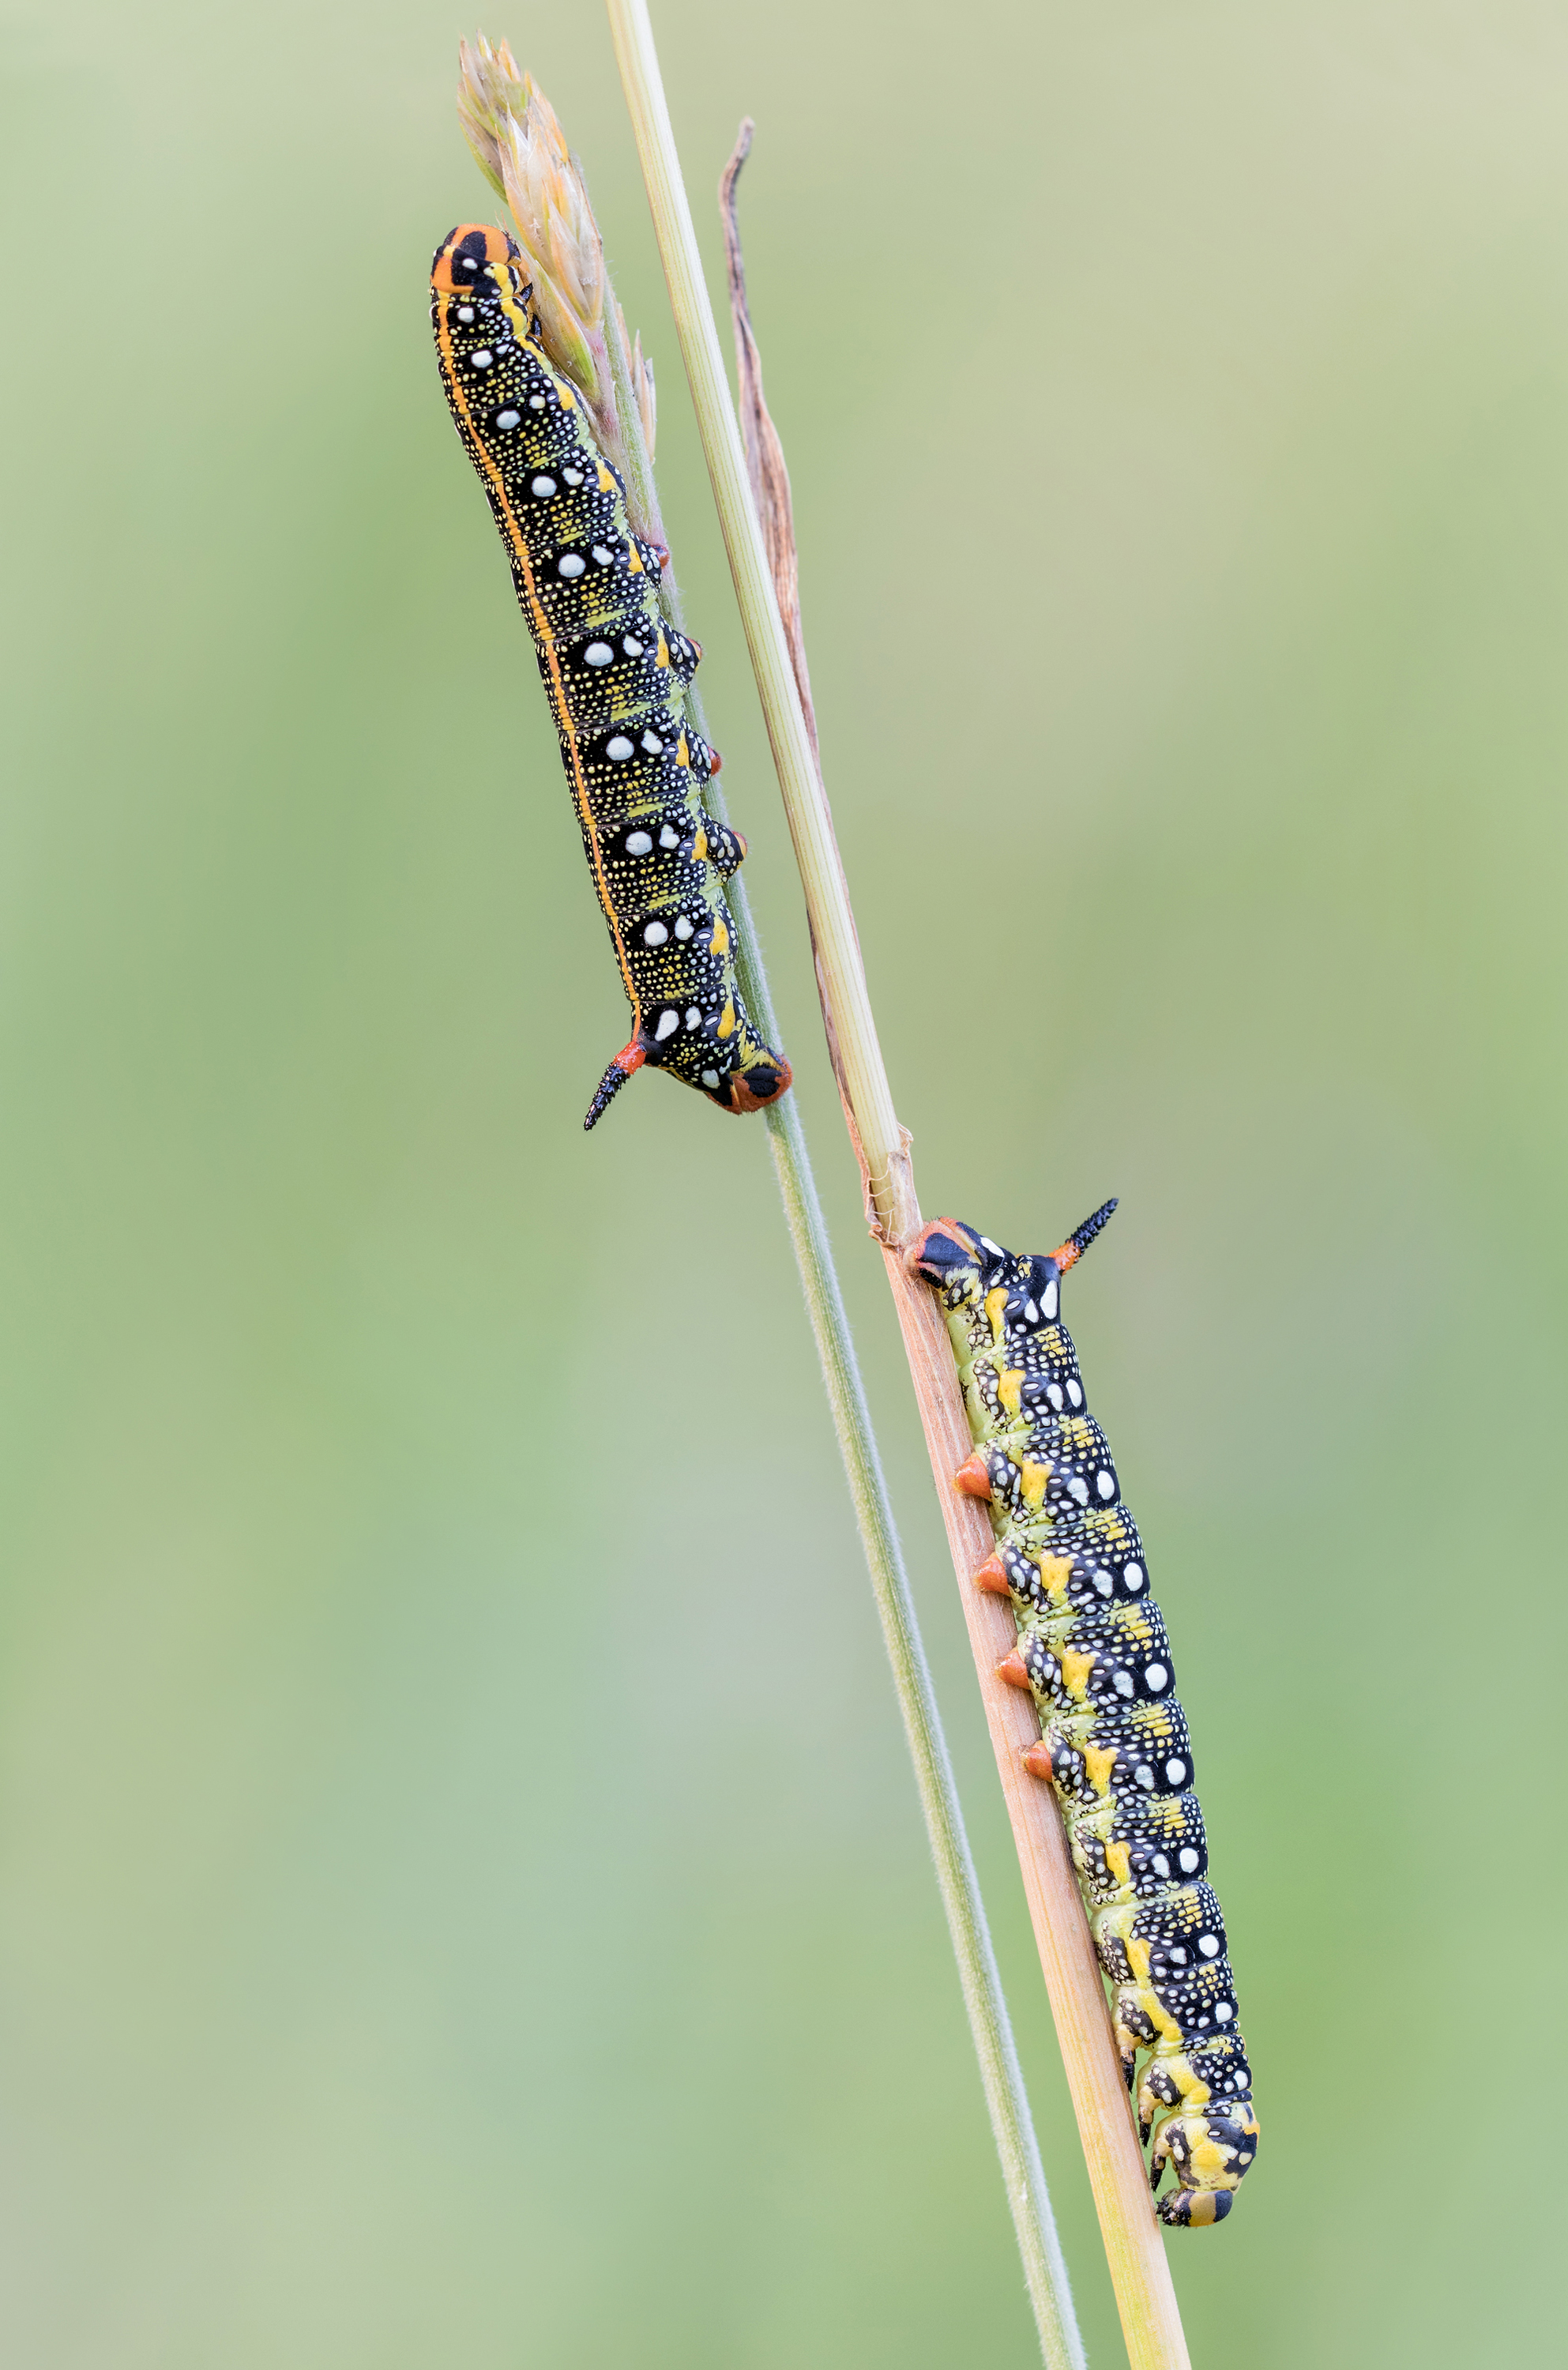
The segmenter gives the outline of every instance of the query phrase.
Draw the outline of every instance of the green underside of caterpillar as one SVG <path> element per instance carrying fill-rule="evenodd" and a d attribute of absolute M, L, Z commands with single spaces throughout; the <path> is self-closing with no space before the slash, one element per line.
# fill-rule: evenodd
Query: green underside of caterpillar
<path fill-rule="evenodd" d="M 1101 1967 L 1113 1987 L 1116 2036 L 1157 2193 L 1169 2167 L 1175 2183 L 1157 2199 L 1161 2219 L 1179 2227 L 1221 2221 L 1256 2151 L 1259 2132 L 1219 1904 L 1206 1879 L 1208 1851 L 1165 1623 L 1148 1591 L 1144 1554 L 1101 1428 L 1088 1411 L 1076 1351 L 1059 1317 L 1060 1278 L 1111 1214 L 1109 1203 L 1050 1258 L 1012 1255 L 961 1223 L 940 1219 L 926 1228 L 910 1251 L 910 1264 L 941 1293 L 976 1449 L 958 1485 L 988 1501 L 997 1551 L 976 1579 L 1011 1598 L 1020 1643 L 1013 1675 L 1030 1687 L 1042 1720 L 1042 1741 L 1026 1764 L 1055 1787 Z"/>

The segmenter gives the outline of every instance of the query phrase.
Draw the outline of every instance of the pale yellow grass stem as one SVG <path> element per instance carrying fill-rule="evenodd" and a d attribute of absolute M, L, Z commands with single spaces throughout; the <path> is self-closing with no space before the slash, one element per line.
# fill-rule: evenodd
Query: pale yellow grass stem
<path fill-rule="evenodd" d="M 846 885 L 748 476 L 673 135 L 645 0 L 606 0 L 683 354 L 808 908 L 827 1037 L 910 1363 L 971 1637 L 985 1706 L 1098 2210 L 1133 2370 L 1189 2370 L 1189 2359 L 1162 2240 L 1113 2040 L 1106 1998 L 1058 1814 L 1049 1789 L 1021 1770 L 1020 1753 L 1039 1732 L 1026 1699 L 996 1676 L 996 1664 L 1017 1642 L 1008 1606 L 974 1589 L 969 1577 L 993 1545 L 984 1511 L 956 1496 L 951 1478 L 970 1449 L 968 1430 L 944 1324 L 933 1295 L 905 1271 L 901 1250 L 920 1224 L 906 1134 L 898 1124 L 878 1041 Z"/>

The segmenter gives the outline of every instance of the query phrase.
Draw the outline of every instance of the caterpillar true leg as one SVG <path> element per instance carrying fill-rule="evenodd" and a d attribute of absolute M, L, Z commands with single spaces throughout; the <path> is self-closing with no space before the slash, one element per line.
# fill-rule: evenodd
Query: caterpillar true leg
<path fill-rule="evenodd" d="M 1060 1279 L 1107 1223 L 1115 1202 L 1106 1202 L 1048 1258 L 1016 1256 L 957 1221 L 936 1220 L 910 1246 L 906 1263 L 942 1293 L 975 1448 L 952 1477 L 954 1490 L 988 1503 L 997 1547 L 973 1575 L 975 1585 L 1011 1598 L 1020 1643 L 997 1667 L 999 1677 L 1033 1694 L 1043 1734 L 1022 1755 L 1023 1766 L 1056 1789 L 1101 1969 L 1113 1985 L 1116 2041 L 1158 2188 L 1169 2166 L 1178 2184 L 1157 2202 L 1160 2217 L 1174 2226 L 1203 2226 L 1223 2219 L 1257 2149 L 1258 2131 L 1219 1904 L 1207 1882 L 1208 1847 L 1193 1780 L 1192 1743 L 1175 1689 L 1171 1644 L 1148 1589 L 1145 1556 L 1101 1430 L 1088 1411 L 1076 1351 L 1059 1317 Z"/>

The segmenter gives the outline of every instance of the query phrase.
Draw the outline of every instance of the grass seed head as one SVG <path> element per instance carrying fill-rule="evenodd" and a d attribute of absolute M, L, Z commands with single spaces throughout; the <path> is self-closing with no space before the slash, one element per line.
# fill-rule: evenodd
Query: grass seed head
<path fill-rule="evenodd" d="M 581 388 L 594 408 L 613 408 L 603 329 L 605 282 L 603 245 L 580 166 L 570 151 L 554 110 L 527 74 L 520 73 L 505 41 L 493 48 L 482 34 L 460 44 L 459 121 L 480 169 L 509 208 L 530 276 L 544 343 L 552 362 Z"/>

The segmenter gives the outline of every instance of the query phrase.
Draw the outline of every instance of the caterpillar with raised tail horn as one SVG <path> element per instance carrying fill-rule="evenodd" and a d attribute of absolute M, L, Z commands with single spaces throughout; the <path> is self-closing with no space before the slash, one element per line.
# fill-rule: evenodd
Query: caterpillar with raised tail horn
<path fill-rule="evenodd" d="M 1219 1904 L 1206 1879 L 1207 1846 L 1164 1621 L 1147 1589 L 1145 1557 L 1100 1425 L 1088 1412 L 1076 1351 L 1059 1315 L 1060 1282 L 1115 1210 L 1109 1201 L 1049 1257 L 1013 1255 L 959 1222 L 937 1219 L 909 1245 L 906 1264 L 941 1293 L 976 1448 L 953 1478 L 959 1490 L 988 1502 L 997 1548 L 974 1576 L 979 1586 L 1011 1598 L 1020 1641 L 999 1674 L 1034 1695 L 1043 1736 L 1023 1757 L 1026 1768 L 1056 1789 L 1101 1965 L 1114 1985 L 1116 2038 L 1157 2192 L 1169 2164 L 1177 2184 L 1156 2201 L 1163 2222 L 1193 2227 L 1223 2220 L 1256 2150 L 1259 2132 Z"/>
<path fill-rule="evenodd" d="M 439 247 L 432 267 L 432 316 L 444 385 L 459 433 L 480 478 L 502 536 L 549 700 L 587 857 L 632 1013 L 632 1036 L 606 1068 L 583 1123 L 592 1129 L 621 1086 L 643 1064 L 668 1071 L 728 1111 L 753 1111 L 777 1099 L 790 1085 L 790 1063 L 761 1040 L 746 1013 L 734 966 L 734 927 L 721 888 L 745 855 L 744 840 L 704 811 L 703 790 L 720 760 L 686 719 L 685 696 L 701 650 L 663 623 L 656 589 L 665 555 L 632 532 L 621 477 L 597 447 L 579 397 L 546 359 L 517 244 L 496 227 L 459 224 Z"/>

